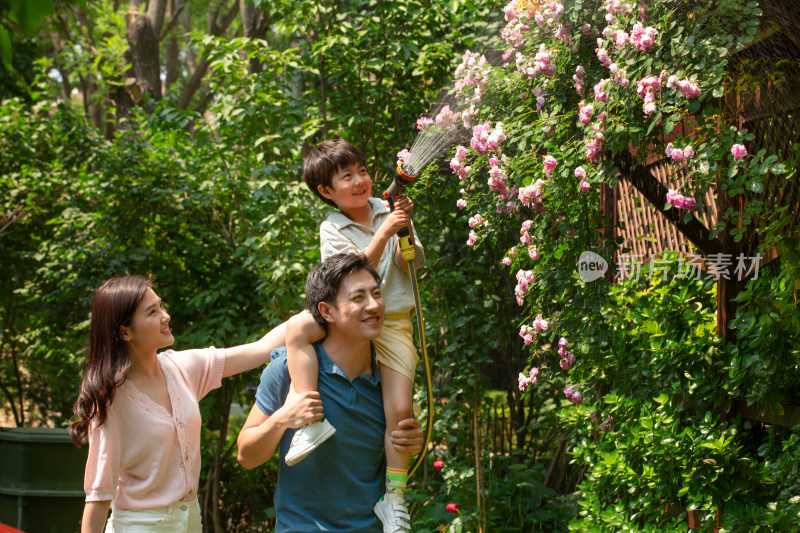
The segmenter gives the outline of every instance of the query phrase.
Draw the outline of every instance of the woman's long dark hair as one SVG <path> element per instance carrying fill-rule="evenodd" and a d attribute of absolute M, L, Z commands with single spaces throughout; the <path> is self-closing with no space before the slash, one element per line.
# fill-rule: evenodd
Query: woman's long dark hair
<path fill-rule="evenodd" d="M 87 441 L 87 434 L 94 419 L 99 426 L 105 422 L 108 410 L 113 400 L 116 388 L 124 382 L 131 365 L 131 356 L 127 345 L 121 336 L 120 326 L 130 326 L 135 311 L 152 284 L 150 280 L 136 276 L 119 276 L 108 279 L 93 294 L 89 339 L 89 352 L 78 398 L 73 408 L 73 413 L 78 419 L 71 424 L 69 429 L 74 443 L 78 446 Z"/>

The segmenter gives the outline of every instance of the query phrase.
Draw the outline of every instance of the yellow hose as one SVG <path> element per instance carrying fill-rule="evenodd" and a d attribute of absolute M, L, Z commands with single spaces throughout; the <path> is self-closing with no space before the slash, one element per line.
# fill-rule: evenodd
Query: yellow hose
<path fill-rule="evenodd" d="M 415 249 L 411 235 L 399 236 L 402 257 L 408 262 L 408 269 L 411 281 L 416 313 L 420 344 L 423 357 L 427 396 L 428 407 L 426 420 L 425 439 L 421 452 L 417 457 L 409 470 L 408 476 L 410 478 L 427 455 L 428 448 L 431 438 L 433 426 L 433 404 L 432 383 L 430 365 L 426 345 L 425 332 L 415 268 L 414 269 Z"/>

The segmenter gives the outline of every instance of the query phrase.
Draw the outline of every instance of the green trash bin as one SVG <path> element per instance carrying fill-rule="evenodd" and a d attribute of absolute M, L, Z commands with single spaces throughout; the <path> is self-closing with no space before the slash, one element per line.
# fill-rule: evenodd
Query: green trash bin
<path fill-rule="evenodd" d="M 80 449 L 75 447 L 66 428 L 0 428 L 0 523 L 8 524 L 27 533 L 74 533 L 78 531 L 84 503 L 83 478 L 88 449 L 85 445 Z"/>

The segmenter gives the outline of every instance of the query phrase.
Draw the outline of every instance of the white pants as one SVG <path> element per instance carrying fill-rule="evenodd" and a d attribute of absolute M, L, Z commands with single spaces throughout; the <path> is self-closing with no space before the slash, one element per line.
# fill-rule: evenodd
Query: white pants
<path fill-rule="evenodd" d="M 130 510 L 114 508 L 106 526 L 106 533 L 202 533 L 201 513 L 197 499 L 179 502 L 166 507 L 151 509 Z"/>

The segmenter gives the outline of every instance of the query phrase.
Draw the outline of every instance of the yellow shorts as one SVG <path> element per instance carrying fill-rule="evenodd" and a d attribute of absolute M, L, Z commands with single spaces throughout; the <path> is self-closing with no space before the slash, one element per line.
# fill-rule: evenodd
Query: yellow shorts
<path fill-rule="evenodd" d="M 419 359 L 413 339 L 413 327 L 409 315 L 401 313 L 392 313 L 386 315 L 382 328 L 380 336 L 373 341 L 375 348 L 377 362 L 406 376 L 413 382 L 417 363 Z"/>

